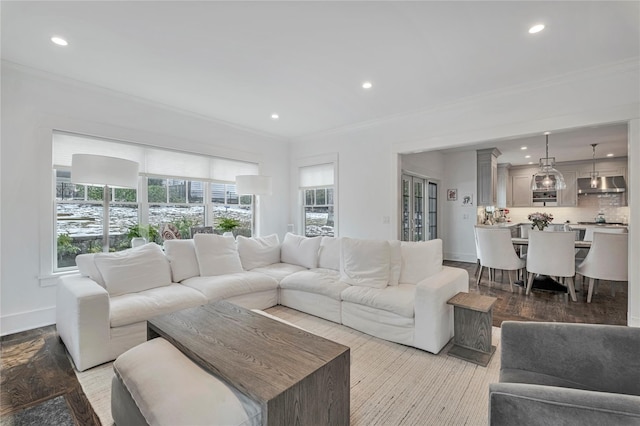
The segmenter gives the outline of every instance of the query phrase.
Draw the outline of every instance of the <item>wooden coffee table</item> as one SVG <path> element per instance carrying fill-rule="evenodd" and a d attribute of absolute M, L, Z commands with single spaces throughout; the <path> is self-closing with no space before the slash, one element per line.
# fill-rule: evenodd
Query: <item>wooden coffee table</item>
<path fill-rule="evenodd" d="M 323 425 L 348 425 L 350 416 L 350 348 L 227 302 L 218 302 L 156 317 L 148 321 L 148 339 L 163 337 L 202 367 L 262 405 L 263 425 Z"/>
<path fill-rule="evenodd" d="M 454 307 L 454 345 L 449 349 L 448 354 L 486 367 L 496 349 L 492 344 L 492 308 L 497 298 L 483 295 L 460 292 L 446 302 Z"/>

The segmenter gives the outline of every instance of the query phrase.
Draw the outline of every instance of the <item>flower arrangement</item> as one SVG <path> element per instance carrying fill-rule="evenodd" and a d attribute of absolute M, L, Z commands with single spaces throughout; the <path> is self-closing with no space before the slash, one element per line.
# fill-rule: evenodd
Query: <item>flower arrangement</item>
<path fill-rule="evenodd" d="M 536 212 L 529 214 L 528 219 L 533 222 L 532 229 L 536 227 L 541 231 L 547 226 L 549 225 L 549 222 L 553 221 L 553 214 Z"/>

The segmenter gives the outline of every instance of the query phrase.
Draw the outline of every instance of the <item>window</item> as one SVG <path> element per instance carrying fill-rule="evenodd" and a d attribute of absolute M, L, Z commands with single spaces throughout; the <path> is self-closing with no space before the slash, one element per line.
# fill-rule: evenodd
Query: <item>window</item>
<path fill-rule="evenodd" d="M 182 239 L 188 239 L 191 235 L 190 228 L 196 226 L 202 226 L 206 224 L 205 207 L 203 200 L 203 194 L 204 182 L 165 178 L 147 178 L 148 224 L 162 231 L 164 224 L 171 224 Z"/>
<path fill-rule="evenodd" d="M 158 231 L 166 224 L 171 224 L 179 231 L 181 238 L 190 238 L 190 227 L 195 226 L 217 226 L 222 217 L 239 220 L 239 234 L 250 236 L 253 217 L 252 196 L 237 196 L 234 182 L 235 176 L 245 174 L 259 174 L 258 164 L 254 163 L 162 149 L 147 146 L 76 135 L 60 132 L 53 132 L 53 168 L 56 181 L 54 197 L 55 201 L 54 252 L 52 270 L 57 271 L 74 268 L 76 254 L 102 251 L 103 187 L 74 184 L 71 180 L 71 158 L 74 153 L 102 155 L 129 159 L 139 163 L 141 178 L 137 189 L 109 188 L 110 205 L 109 242 L 111 252 L 130 248 L 129 229 L 135 225 L 152 226 Z"/>
<path fill-rule="evenodd" d="M 302 193 L 302 198 L 304 235 L 309 237 L 316 236 L 335 236 L 336 221 L 335 214 L 335 208 L 334 167 L 334 163 L 329 163 L 302 167 L 299 170 L 299 180 Z"/>
<path fill-rule="evenodd" d="M 56 170 L 56 194 L 55 198 L 56 214 L 56 246 L 55 255 L 57 270 L 75 266 L 75 256 L 79 254 L 101 252 L 102 248 L 103 212 L 103 199 L 104 191 L 103 187 L 84 185 L 78 185 L 71 183 L 70 170 Z M 129 241 L 126 237 L 127 229 L 138 222 L 138 214 L 137 191 L 133 189 L 114 189 L 109 190 L 110 203 L 109 207 L 110 211 L 109 231 L 111 251 L 118 251 L 129 247 Z"/>
<path fill-rule="evenodd" d="M 231 219 L 237 222 L 236 235 L 251 236 L 252 223 L 253 217 L 253 209 L 252 196 L 248 195 L 243 195 L 239 196 L 236 191 L 236 186 L 231 184 L 223 184 L 213 183 L 211 186 L 211 200 L 213 204 L 213 219 L 212 224 L 216 229 L 222 219 Z"/>
<path fill-rule="evenodd" d="M 305 235 L 309 237 L 322 235 L 323 236 L 335 236 L 334 227 L 335 227 L 333 198 L 333 187 L 321 188 L 304 190 L 304 221 Z"/>

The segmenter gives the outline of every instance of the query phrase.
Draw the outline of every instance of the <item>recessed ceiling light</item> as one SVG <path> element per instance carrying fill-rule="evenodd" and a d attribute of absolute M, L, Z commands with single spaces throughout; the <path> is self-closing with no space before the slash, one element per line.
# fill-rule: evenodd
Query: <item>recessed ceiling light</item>
<path fill-rule="evenodd" d="M 56 44 L 62 46 L 67 46 L 68 44 L 68 42 L 64 39 L 60 37 L 56 36 L 52 36 L 54 37 L 51 37 L 51 41 Z"/>
<path fill-rule="evenodd" d="M 533 164 L 533 162 L 529 161 L 531 162 L 528 162 L 529 165 Z"/>
<path fill-rule="evenodd" d="M 362 87 L 365 89 L 370 89 L 372 87 L 372 83 L 369 81 L 365 81 L 364 83 L 363 81 Z"/>
<path fill-rule="evenodd" d="M 605 156 L 609 157 L 613 157 L 615 155 L 613 153 L 609 153 Z"/>
<path fill-rule="evenodd" d="M 531 34 L 534 34 L 542 31 L 545 27 L 545 25 L 543 24 L 536 24 L 530 28 L 528 32 Z"/>
<path fill-rule="evenodd" d="M 531 158 L 531 155 L 526 155 L 525 158 Z"/>
<path fill-rule="evenodd" d="M 274 121 L 275 120 L 279 119 L 279 115 L 277 113 L 273 113 L 272 115 L 271 113 L 271 117 Z"/>
<path fill-rule="evenodd" d="M 519 149 L 523 150 L 527 150 L 528 149 L 527 146 L 523 146 Z"/>

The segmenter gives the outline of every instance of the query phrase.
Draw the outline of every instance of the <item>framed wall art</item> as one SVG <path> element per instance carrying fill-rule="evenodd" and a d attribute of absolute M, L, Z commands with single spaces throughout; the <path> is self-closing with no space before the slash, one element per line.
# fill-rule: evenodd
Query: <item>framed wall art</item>
<path fill-rule="evenodd" d="M 457 189 L 448 189 L 447 192 L 447 201 L 456 201 L 457 199 Z"/>

